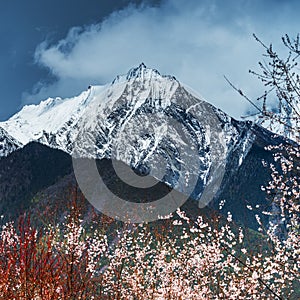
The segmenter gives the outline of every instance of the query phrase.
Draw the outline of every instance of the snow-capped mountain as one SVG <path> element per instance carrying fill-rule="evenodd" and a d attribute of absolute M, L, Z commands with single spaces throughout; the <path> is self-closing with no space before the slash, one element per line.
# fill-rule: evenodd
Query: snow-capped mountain
<path fill-rule="evenodd" d="M 22 146 L 22 144 L 10 135 L 9 135 L 7 131 L 0 127 L 0 158 L 6 156 L 12 152 L 16 150 Z"/>
<path fill-rule="evenodd" d="M 139 174 L 150 175 L 181 191 L 199 198 L 205 185 L 207 193 L 215 193 L 221 183 L 230 157 L 234 156 L 235 165 L 231 168 L 239 168 L 256 138 L 257 126 L 250 122 L 238 122 L 191 92 L 174 77 L 162 75 L 156 70 L 148 68 L 142 63 L 139 67 L 131 69 L 127 74 L 118 76 L 109 84 L 102 86 L 91 86 L 77 97 L 64 99 L 58 98 L 50 98 L 37 105 L 28 105 L 8 120 L 0 124 L 3 128 L 21 144 L 25 145 L 30 141 L 35 140 L 54 148 L 60 149 L 74 156 L 99 158 L 109 158 L 123 161 Z"/>

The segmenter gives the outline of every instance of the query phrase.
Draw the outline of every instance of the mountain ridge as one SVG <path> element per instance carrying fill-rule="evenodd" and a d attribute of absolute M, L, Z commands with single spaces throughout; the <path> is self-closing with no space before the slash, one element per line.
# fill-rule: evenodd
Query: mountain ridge
<path fill-rule="evenodd" d="M 157 70 L 147 68 L 143 63 L 136 68 L 130 69 L 128 73 L 117 77 L 109 84 L 102 86 L 91 86 L 74 98 L 50 98 L 37 105 L 25 106 L 22 110 L 7 121 L 0 124 L 6 131 L 24 144 L 35 140 L 50 147 L 62 150 L 75 157 L 84 157 L 100 159 L 110 159 L 122 161 L 138 173 L 146 171 L 152 176 L 181 192 L 203 201 L 203 207 L 209 202 L 220 187 L 229 164 L 232 169 L 239 169 L 254 144 L 258 134 L 267 135 L 271 133 L 249 121 L 237 121 L 219 109 L 192 94 L 173 76 L 160 74 Z M 270 141 L 266 135 L 265 143 L 266 147 Z M 276 139 L 271 142 L 278 144 Z"/>

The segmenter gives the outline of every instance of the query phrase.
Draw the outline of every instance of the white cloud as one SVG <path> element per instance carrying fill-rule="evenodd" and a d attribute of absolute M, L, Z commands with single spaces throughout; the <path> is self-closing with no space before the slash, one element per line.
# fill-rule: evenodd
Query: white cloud
<path fill-rule="evenodd" d="M 263 50 L 255 42 L 251 36 L 254 31 L 269 40 L 275 30 L 278 41 L 283 32 L 268 27 L 268 35 L 264 30 L 264 22 L 263 17 L 253 13 L 247 14 L 242 7 L 249 1 L 240 1 L 237 7 L 236 1 L 223 3 L 219 1 L 193 1 L 167 0 L 159 7 L 153 7 L 145 5 L 140 7 L 130 6 L 109 16 L 103 23 L 80 28 L 71 28 L 66 38 L 53 45 L 44 42 L 37 48 L 35 56 L 37 63 L 44 67 L 48 68 L 57 79 L 54 83 L 47 85 L 37 84 L 32 93 L 24 96 L 25 102 L 39 101 L 50 96 L 71 96 L 86 88 L 90 84 L 101 84 L 109 82 L 118 74 L 127 72 L 130 68 L 139 65 L 142 61 L 149 67 L 157 68 L 161 73 L 174 75 L 181 81 L 200 93 L 209 101 L 235 117 L 241 117 L 250 106 L 224 81 L 223 75 L 226 75 L 252 96 L 257 96 L 260 91 L 257 80 L 253 79 L 248 73 L 248 68 L 255 68 Z M 230 13 L 226 9 L 226 4 L 234 8 Z"/>

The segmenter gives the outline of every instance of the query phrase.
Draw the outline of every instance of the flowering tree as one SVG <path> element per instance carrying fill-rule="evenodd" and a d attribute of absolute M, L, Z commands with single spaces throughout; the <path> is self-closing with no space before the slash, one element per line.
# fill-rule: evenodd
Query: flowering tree
<path fill-rule="evenodd" d="M 299 164 L 300 152 L 299 144 L 300 140 L 300 77 L 298 63 L 300 52 L 300 40 L 298 34 L 295 38 L 290 38 L 289 34 L 282 37 L 283 48 L 288 51 L 286 57 L 282 58 L 278 51 L 275 51 L 272 43 L 268 46 L 263 43 L 258 37 L 254 35 L 255 39 L 261 44 L 265 51 L 264 60 L 259 63 L 260 71 L 249 71 L 254 75 L 263 83 L 265 91 L 261 96 L 257 98 L 261 105 L 257 104 L 230 83 L 241 95 L 255 107 L 258 112 L 260 123 L 271 130 L 293 140 L 278 146 L 270 146 L 266 148 L 274 153 L 274 163 L 267 165 L 271 170 L 272 179 L 267 186 L 263 187 L 272 203 L 272 207 L 271 211 L 259 212 L 269 216 L 270 223 L 264 229 L 257 214 L 257 219 L 261 226 L 260 230 L 267 236 L 273 253 L 270 257 L 269 268 L 271 268 L 275 265 L 282 265 L 282 271 L 285 275 L 295 279 L 297 294 L 295 297 L 300 297 L 299 273 L 300 255 L 299 245 L 300 241 L 300 233 L 299 224 L 300 218 L 299 183 L 299 176 L 300 166 Z"/>
<path fill-rule="evenodd" d="M 270 128 L 280 125 L 281 134 L 294 139 L 299 140 L 300 124 L 300 75 L 298 69 L 298 61 L 300 53 L 300 44 L 299 33 L 295 39 L 292 39 L 286 34 L 282 39 L 283 44 L 288 52 L 286 58 L 282 58 L 274 49 L 272 45 L 266 46 L 258 37 L 254 35 L 255 39 L 263 46 L 266 52 L 264 56 L 268 61 L 259 62 L 261 72 L 249 71 L 253 74 L 263 83 L 266 89 L 263 95 L 258 98 L 258 100 L 263 100 L 261 114 L 262 123 L 267 123 Z"/>
<path fill-rule="evenodd" d="M 40 235 L 30 227 L 30 223 L 20 223 L 22 230 L 16 229 L 12 222 L 2 226 L 1 235 L 1 256 L 0 299 L 7 299 L 277 299 L 290 299 L 294 292 L 293 285 L 299 277 L 299 263 L 296 250 L 299 255 L 299 232 L 295 231 L 284 243 L 269 230 L 264 233 L 264 238 L 268 238 L 271 246 L 264 249 L 253 251 L 245 238 L 245 230 L 235 225 L 229 213 L 226 221 L 219 216 L 215 216 L 212 222 L 205 221 L 203 217 L 199 217 L 195 220 L 191 219 L 181 210 L 177 210 L 176 214 L 161 220 L 156 224 L 133 225 L 125 224 L 112 239 L 95 228 L 86 229 L 79 215 L 73 213 L 67 216 L 64 224 L 59 227 L 45 229 L 44 234 Z"/>
<path fill-rule="evenodd" d="M 100 280 L 98 277 L 94 283 L 96 267 L 102 263 L 102 256 L 107 247 L 107 241 L 105 236 L 96 229 L 91 236 L 82 225 L 82 220 L 80 220 L 80 214 L 75 202 L 72 200 L 70 214 L 66 216 L 64 224 L 36 229 L 33 228 L 29 217 L 22 217 L 17 226 L 12 222 L 3 225 L 0 235 L 0 298 L 9 300 L 14 299 L 86 299 L 92 299 L 97 286 L 95 283 Z"/>
<path fill-rule="evenodd" d="M 30 220 L 21 219 L 18 228 L 15 228 L 13 223 L 4 224 L 1 231 L 0 250 L 1 259 L 0 270 L 0 295 L 1 299 L 34 299 L 38 296 L 42 299 L 57 299 L 57 291 L 61 267 L 60 261 L 58 256 L 54 254 L 52 245 L 51 244 L 53 236 L 51 232 L 44 236 L 40 236 L 37 231 L 30 226 Z"/>

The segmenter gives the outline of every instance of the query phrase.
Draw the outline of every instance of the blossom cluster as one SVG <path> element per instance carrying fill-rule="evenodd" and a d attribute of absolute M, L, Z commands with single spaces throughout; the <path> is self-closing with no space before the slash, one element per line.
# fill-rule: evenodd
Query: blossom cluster
<path fill-rule="evenodd" d="M 63 224 L 49 227 L 40 232 L 32 228 L 29 221 L 23 220 L 19 226 L 9 223 L 2 226 L 0 246 L 0 299 L 7 299 L 277 299 L 291 299 L 299 276 L 299 232 L 291 231 L 285 240 L 280 239 L 271 228 L 260 234 L 261 238 L 268 240 L 269 246 L 264 249 L 253 249 L 247 240 L 247 231 L 233 223 L 230 212 L 227 218 L 215 217 L 206 222 L 201 215 L 196 219 L 189 218 L 184 211 L 177 210 L 176 214 L 163 219 L 154 224 L 124 224 L 112 236 L 100 229 L 100 225 L 86 226 L 80 216 L 67 216 Z"/>

